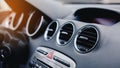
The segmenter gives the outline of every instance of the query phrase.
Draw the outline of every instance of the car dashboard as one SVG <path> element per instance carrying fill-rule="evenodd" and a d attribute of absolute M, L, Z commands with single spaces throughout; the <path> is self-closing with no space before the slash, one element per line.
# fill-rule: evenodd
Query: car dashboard
<path fill-rule="evenodd" d="M 18 50 L 20 50 L 20 52 L 17 52 L 19 57 L 19 58 L 16 57 L 16 54 L 14 58 L 20 59 L 22 59 L 13 62 L 11 58 L 7 58 L 10 62 L 6 62 L 6 56 L 5 58 L 1 57 L 0 57 L 2 60 L 1 61 L 6 63 L 8 65 L 6 66 L 11 66 L 8 64 L 11 63 L 12 67 L 9 67 L 12 68 L 42 68 L 118 68 L 120 67 L 119 62 L 120 64 L 120 53 L 119 55 L 120 48 L 119 43 L 120 45 L 120 37 L 119 35 L 120 31 L 119 29 L 120 25 L 119 20 L 120 22 L 120 8 L 119 4 L 64 4 L 64 5 L 57 2 L 55 2 L 47 0 L 41 1 L 43 0 L 30 0 L 22 1 L 18 2 L 14 0 L 16 3 L 15 5 L 12 1 L 6 0 L 7 3 L 12 7 L 14 11 L 8 16 L 7 16 L 5 20 L 2 24 L 7 30 L 10 29 L 11 32 L 10 35 L 15 35 L 11 33 L 14 32 L 18 33 L 21 32 L 23 33 L 25 38 L 24 41 L 20 37 L 24 36 L 16 37 L 22 41 L 20 42 L 26 43 L 24 48 L 26 48 L 24 52 L 22 52 L 24 49 L 20 49 L 20 45 L 24 45 L 22 43 L 18 45 Z M 18 62 L 20 61 L 17 66 L 14 66 L 14 62 Z M 2 57 L 5 54 L 1 53 L 0 53 Z M 15 48 L 12 50 L 18 51 Z M 24 64 L 22 61 L 25 59 Z M 23 2 L 23 5 L 19 4 Z M 10 68 L 8 67 L 7 67 L 4 68 Z M 8 48 L 9 49 L 9 45 Z"/>

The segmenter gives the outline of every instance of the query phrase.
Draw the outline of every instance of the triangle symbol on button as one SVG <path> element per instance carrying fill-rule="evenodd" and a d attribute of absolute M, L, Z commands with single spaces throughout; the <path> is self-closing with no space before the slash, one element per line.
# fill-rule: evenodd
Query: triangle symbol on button
<path fill-rule="evenodd" d="M 53 59 L 54 53 L 54 51 L 53 51 L 51 52 L 46 56 L 50 59 Z"/>

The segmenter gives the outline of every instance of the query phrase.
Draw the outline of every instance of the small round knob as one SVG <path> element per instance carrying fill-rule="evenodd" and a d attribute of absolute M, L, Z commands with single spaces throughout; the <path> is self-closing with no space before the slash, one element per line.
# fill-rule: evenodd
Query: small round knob
<path fill-rule="evenodd" d="M 3 60 L 7 59 L 11 54 L 11 52 L 9 48 L 4 46 L 5 47 L 0 48 L 0 59 Z"/>

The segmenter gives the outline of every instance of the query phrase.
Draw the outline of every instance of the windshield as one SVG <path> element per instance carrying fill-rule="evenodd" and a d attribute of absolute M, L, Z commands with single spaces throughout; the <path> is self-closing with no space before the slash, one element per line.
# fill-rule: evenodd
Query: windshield
<path fill-rule="evenodd" d="M 119 4 L 120 2 L 120 0 L 56 0 L 64 3 L 79 4 L 79 3 L 82 4 L 80 3 L 86 4 L 84 3 L 91 4 Z"/>

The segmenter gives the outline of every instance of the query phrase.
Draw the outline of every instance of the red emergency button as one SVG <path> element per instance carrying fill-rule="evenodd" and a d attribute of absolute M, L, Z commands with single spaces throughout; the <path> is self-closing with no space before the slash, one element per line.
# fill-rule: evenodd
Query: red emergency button
<path fill-rule="evenodd" d="M 46 56 L 50 59 L 53 59 L 54 53 L 54 51 L 53 51 L 51 52 Z"/>

